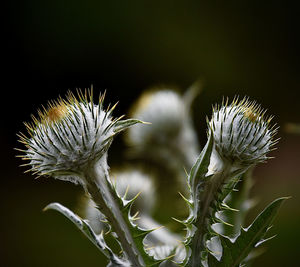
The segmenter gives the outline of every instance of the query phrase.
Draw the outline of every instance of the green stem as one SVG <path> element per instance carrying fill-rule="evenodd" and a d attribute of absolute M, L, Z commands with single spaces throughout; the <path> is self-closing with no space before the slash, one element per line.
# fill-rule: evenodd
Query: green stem
<path fill-rule="evenodd" d="M 98 165 L 92 168 L 88 168 L 85 173 L 86 188 L 89 193 L 96 204 L 98 208 L 107 218 L 117 235 L 123 249 L 132 265 L 132 266 L 137 267 L 146 266 L 136 246 L 128 226 L 125 221 L 123 217 L 122 212 L 118 204 L 118 197 L 113 189 L 109 179 L 108 172 L 108 168 L 106 164 L 106 159 Z"/>
<path fill-rule="evenodd" d="M 202 266 L 201 260 L 202 258 L 202 252 L 205 251 L 205 240 L 206 240 L 205 236 L 208 232 L 208 229 L 210 218 L 213 215 L 210 208 L 212 207 L 217 198 L 217 195 L 227 178 L 229 174 L 229 168 L 226 168 L 221 172 L 214 175 L 207 181 L 205 183 L 203 191 L 200 195 L 199 200 L 199 204 L 197 208 L 197 215 L 196 220 L 193 224 L 196 226 L 196 230 L 192 238 L 191 243 L 191 247 L 192 253 L 188 262 L 186 266 L 197 267 Z"/>

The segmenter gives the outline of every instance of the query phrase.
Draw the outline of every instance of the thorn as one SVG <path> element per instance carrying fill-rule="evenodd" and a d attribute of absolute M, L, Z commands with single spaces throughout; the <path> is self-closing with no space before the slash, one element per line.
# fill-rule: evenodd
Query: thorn
<path fill-rule="evenodd" d="M 221 206 L 226 210 L 231 210 L 229 211 L 239 212 L 239 210 L 237 209 L 232 208 L 225 203 L 223 202 L 222 201 Z"/>
<path fill-rule="evenodd" d="M 235 226 L 234 225 L 227 222 L 219 218 L 216 218 L 216 222 L 217 221 L 231 227 Z"/>
<path fill-rule="evenodd" d="M 186 225 L 186 223 L 182 220 L 180 220 L 174 217 L 172 217 L 170 218 L 177 222 L 181 224 Z"/>
<path fill-rule="evenodd" d="M 151 250 L 155 248 L 155 246 L 150 247 L 144 248 L 146 251 Z"/>
<path fill-rule="evenodd" d="M 131 220 L 135 221 L 140 219 L 140 217 L 136 217 L 139 215 L 139 211 L 137 211 L 132 217 L 131 215 Z"/>
<path fill-rule="evenodd" d="M 151 122 L 147 122 L 139 120 L 139 124 L 140 123 L 148 125 L 149 125 L 153 124 Z"/>
<path fill-rule="evenodd" d="M 189 175 L 185 167 L 183 167 L 183 169 L 187 178 Z"/>
<path fill-rule="evenodd" d="M 178 193 L 189 206 L 192 206 L 192 202 L 191 204 L 190 200 L 187 199 L 182 193 L 178 191 Z"/>
<path fill-rule="evenodd" d="M 266 242 L 276 237 L 277 235 L 276 234 L 268 238 L 260 240 L 260 241 L 256 243 L 254 247 L 256 248 Z"/>
<path fill-rule="evenodd" d="M 141 190 L 140 192 L 139 192 L 130 200 L 123 200 L 124 204 L 124 208 L 126 209 L 129 208 L 140 195 L 142 192 Z"/>
<path fill-rule="evenodd" d="M 129 185 L 127 185 L 123 198 L 125 200 L 127 196 L 129 188 Z"/>

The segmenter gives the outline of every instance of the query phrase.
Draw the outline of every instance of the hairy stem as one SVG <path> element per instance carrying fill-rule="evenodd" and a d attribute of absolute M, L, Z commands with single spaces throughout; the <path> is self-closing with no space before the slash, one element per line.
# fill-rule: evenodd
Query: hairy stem
<path fill-rule="evenodd" d="M 96 204 L 98 208 L 107 218 L 111 225 L 113 229 L 116 233 L 121 244 L 123 250 L 126 254 L 132 265 L 132 266 L 137 267 L 145 266 L 143 259 L 140 254 L 136 246 L 130 231 L 123 217 L 122 212 L 118 204 L 118 197 L 113 189 L 109 179 L 108 172 L 108 168 L 106 164 L 106 158 L 105 162 L 101 162 L 98 166 L 89 169 L 85 172 L 86 188 L 89 193 Z"/>
<path fill-rule="evenodd" d="M 188 262 L 187 266 L 196 267 L 202 266 L 201 262 L 202 256 L 202 252 L 205 251 L 205 236 L 208 232 L 209 220 L 212 215 L 211 208 L 217 199 L 217 195 L 227 178 L 229 174 L 229 169 L 225 169 L 222 171 L 212 176 L 209 180 L 205 182 L 204 188 L 199 197 L 199 205 L 197 205 L 197 218 L 194 224 L 197 228 L 191 241 L 192 254 Z"/>

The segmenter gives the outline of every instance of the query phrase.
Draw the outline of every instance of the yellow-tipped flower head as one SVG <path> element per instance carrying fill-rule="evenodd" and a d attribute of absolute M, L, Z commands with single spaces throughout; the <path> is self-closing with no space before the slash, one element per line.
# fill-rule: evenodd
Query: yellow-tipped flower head
<path fill-rule="evenodd" d="M 71 93 L 68 94 L 67 100 L 60 99 L 49 103 L 48 107 L 39 112 L 39 119 L 33 117 L 33 124 L 25 124 L 29 133 L 29 137 L 22 134 L 20 136 L 22 144 L 24 142 L 28 150 L 22 151 L 26 154 L 23 158 L 28 160 L 32 171 L 40 175 L 49 175 L 62 180 L 68 180 L 77 183 L 82 183 L 80 176 L 84 170 L 104 156 L 111 143 L 113 136 L 118 132 L 139 121 L 134 120 L 122 121 L 118 118 L 113 120 L 111 114 L 115 106 L 103 111 L 103 105 L 104 95 L 100 95 L 98 104 L 93 103 L 92 91 L 82 93 L 78 90 L 78 99 Z"/>
<path fill-rule="evenodd" d="M 264 161 L 268 158 L 267 155 L 278 140 L 273 140 L 273 138 L 277 131 L 274 124 L 271 128 L 270 123 L 272 117 L 265 117 L 265 111 L 255 102 L 251 102 L 245 98 L 239 102 L 237 98 L 230 104 L 225 103 L 221 107 L 215 106 L 212 117 L 208 124 L 210 128 L 209 134 L 213 134 L 216 149 L 221 159 L 228 161 L 235 164 L 249 166 L 258 162 Z"/>

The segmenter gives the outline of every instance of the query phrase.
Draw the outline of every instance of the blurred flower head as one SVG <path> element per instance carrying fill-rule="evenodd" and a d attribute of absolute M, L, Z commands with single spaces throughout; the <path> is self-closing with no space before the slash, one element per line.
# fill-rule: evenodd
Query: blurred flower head
<path fill-rule="evenodd" d="M 183 124 L 186 114 L 185 108 L 179 95 L 173 91 L 169 90 L 162 90 L 158 91 L 150 91 L 143 94 L 138 101 L 135 106 L 132 113 L 140 119 L 152 123 L 144 127 L 135 126 L 128 133 L 129 141 L 135 144 L 141 144 L 156 141 L 154 142 L 163 143 L 177 135 L 180 130 L 183 126 Z"/>
<path fill-rule="evenodd" d="M 133 109 L 132 116 L 144 121 L 150 122 L 151 124 L 141 127 L 137 125 L 131 128 L 127 133 L 127 142 L 132 146 L 145 153 L 146 150 L 149 156 L 152 152 L 157 157 L 163 158 L 167 161 L 170 152 L 175 156 L 177 155 L 183 162 L 187 161 L 189 166 L 193 164 L 198 154 L 198 144 L 196 134 L 193 128 L 190 116 L 190 103 L 187 103 L 183 97 L 174 91 L 169 89 L 157 89 L 145 92 L 138 100 Z"/>

